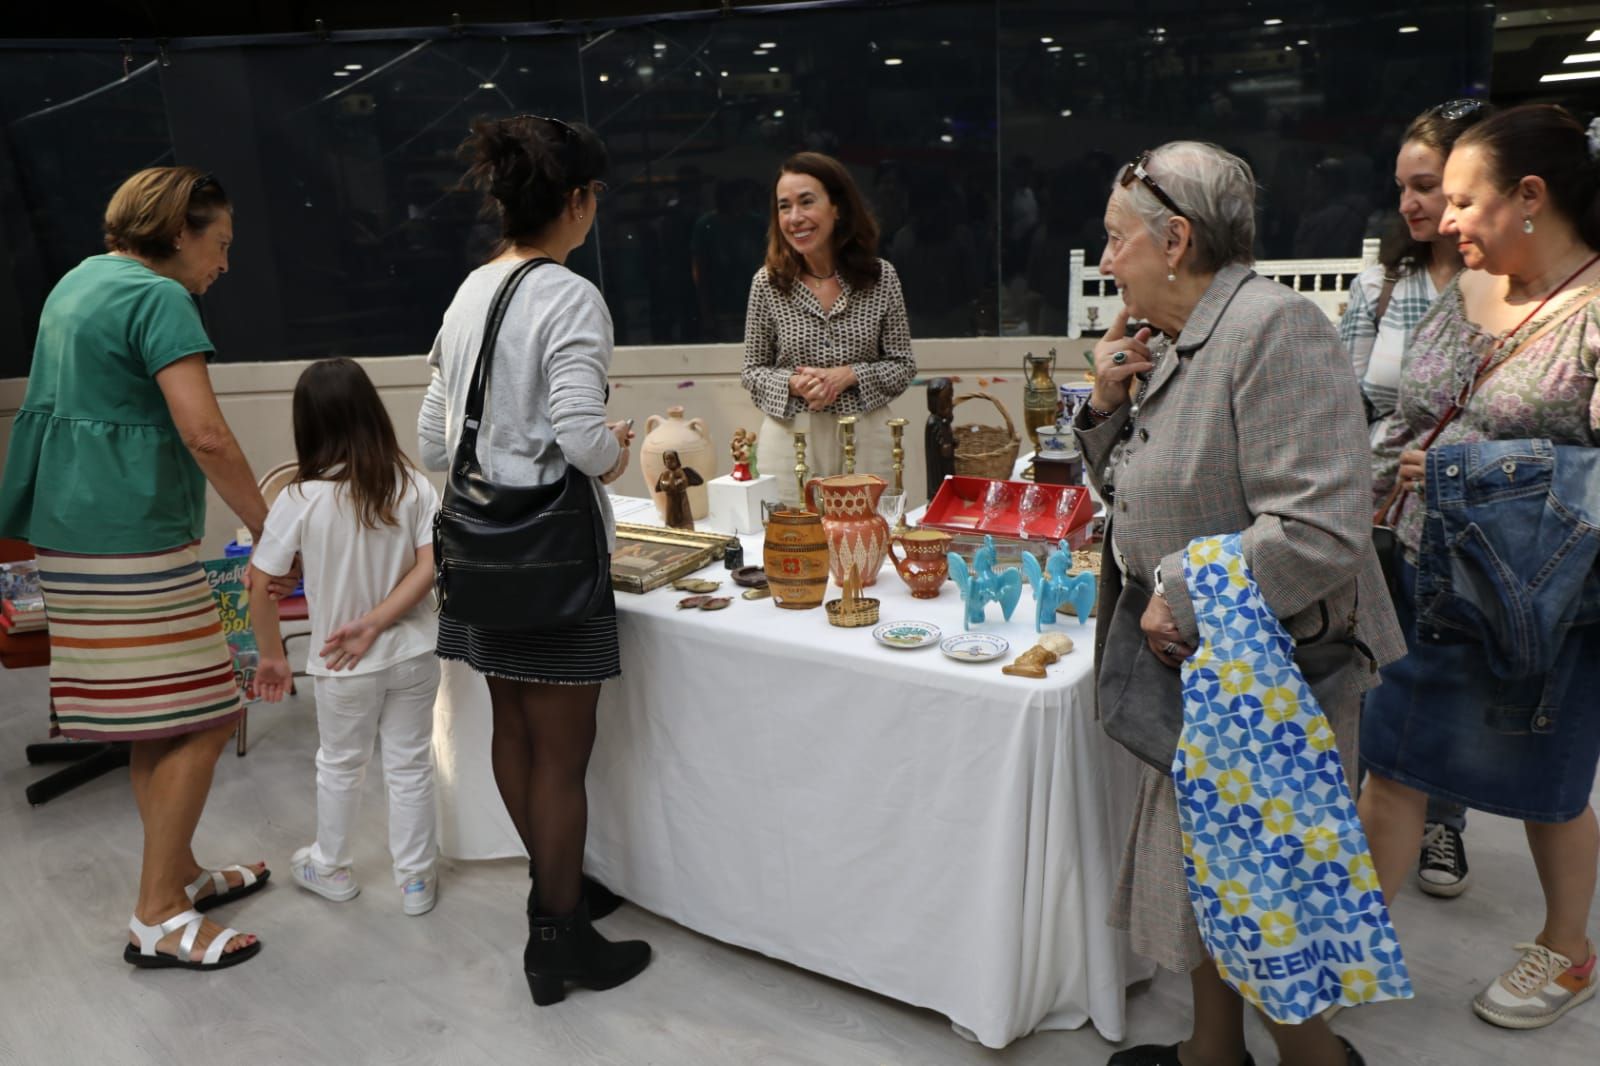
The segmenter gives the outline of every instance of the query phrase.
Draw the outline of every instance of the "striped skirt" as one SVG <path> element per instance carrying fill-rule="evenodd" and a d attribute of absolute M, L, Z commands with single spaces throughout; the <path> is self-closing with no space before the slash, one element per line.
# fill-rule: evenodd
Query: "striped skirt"
<path fill-rule="evenodd" d="M 233 663 L 206 575 L 194 545 L 170 551 L 133 555 L 85 556 L 38 550 L 40 583 L 49 627 L 52 735 L 97 741 L 158 739 L 221 726 L 235 721 L 243 711 Z"/>
<path fill-rule="evenodd" d="M 595 615 L 569 630 L 519 632 L 481 629 L 461 622 L 442 612 L 439 618 L 437 653 L 441 659 L 465 662 L 482 675 L 523 682 L 568 685 L 595 684 L 621 676 L 620 647 L 614 593 L 610 588 Z"/>

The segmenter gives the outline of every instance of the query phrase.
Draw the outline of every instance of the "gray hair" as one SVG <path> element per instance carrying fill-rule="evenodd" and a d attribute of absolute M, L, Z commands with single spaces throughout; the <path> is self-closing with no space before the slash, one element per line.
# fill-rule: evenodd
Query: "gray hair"
<path fill-rule="evenodd" d="M 1250 167 L 1240 158 L 1213 144 L 1193 141 L 1173 141 L 1153 150 L 1145 169 L 1167 195 L 1174 200 L 1191 224 L 1195 269 L 1210 274 L 1228 265 L 1252 263 L 1255 228 L 1255 180 Z M 1163 241 L 1171 212 L 1143 183 L 1136 180 L 1124 190 L 1128 206 L 1142 219 L 1153 237 Z"/>

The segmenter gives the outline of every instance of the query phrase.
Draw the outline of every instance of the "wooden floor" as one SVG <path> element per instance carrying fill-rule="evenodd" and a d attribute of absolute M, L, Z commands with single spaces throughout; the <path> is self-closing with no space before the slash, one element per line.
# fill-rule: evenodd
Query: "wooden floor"
<path fill-rule="evenodd" d="M 315 729 L 310 697 L 252 713 L 253 748 L 244 760 L 225 753 L 195 847 L 202 862 L 266 859 L 277 873 L 266 891 L 221 913 L 227 921 L 263 937 L 263 954 L 235 970 L 210 975 L 134 971 L 119 958 L 136 877 L 140 830 L 123 771 L 35 809 L 26 805 L 22 789 L 45 769 L 25 766 L 23 746 L 45 734 L 45 670 L 0 673 L 0 1063 L 207 1066 L 226 1064 L 618 1064 L 660 1066 L 936 1066 L 971 1063 L 1099 1066 L 1114 1049 L 1091 1030 L 1037 1033 L 997 1053 L 962 1040 L 945 1019 L 702 937 L 629 905 L 603 924 L 611 938 L 641 936 L 653 943 L 656 960 L 638 980 L 608 993 L 575 992 L 559 1007 L 534 1009 L 519 971 L 526 866 L 519 862 L 445 864 L 438 908 L 425 918 L 406 918 L 388 873 L 380 782 L 369 778 L 356 861 L 365 890 L 350 904 L 330 904 L 287 883 L 287 857 L 309 838 L 313 814 Z M 1540 899 L 1519 826 L 1475 815 L 1468 835 L 1475 885 L 1456 901 L 1433 901 L 1409 892 L 1395 914 L 1419 995 L 1411 1002 L 1346 1011 L 1335 1024 L 1374 1064 L 1591 1066 L 1600 1060 L 1600 1001 L 1591 1002 L 1549 1029 L 1520 1035 L 1479 1023 L 1468 1007 L 1475 990 L 1516 958 L 1510 946 L 1540 927 Z M 1167 975 L 1129 992 L 1130 1042 L 1175 1041 L 1187 1032 L 1187 983 Z M 1262 1066 L 1276 1062 L 1270 1042 L 1252 1022 L 1251 1047 Z"/>

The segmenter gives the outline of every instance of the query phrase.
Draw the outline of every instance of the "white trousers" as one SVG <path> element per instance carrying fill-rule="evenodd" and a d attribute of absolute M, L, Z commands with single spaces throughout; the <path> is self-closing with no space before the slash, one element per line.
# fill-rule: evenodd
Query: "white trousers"
<path fill-rule="evenodd" d="M 368 674 L 314 678 L 319 736 L 317 756 L 317 836 L 310 858 L 321 867 L 349 867 L 354 862 L 349 839 L 359 811 L 360 789 L 376 743 L 380 749 L 389 802 L 389 847 L 397 886 L 432 869 L 438 848 L 431 742 L 434 704 L 440 676 L 439 660 L 430 652 Z"/>
<path fill-rule="evenodd" d="M 838 424 L 839 415 L 801 410 L 791 421 L 781 421 L 765 415 L 757 440 L 757 468 L 761 474 L 776 475 L 781 500 L 792 508 L 800 503 L 795 473 L 794 432 L 805 432 L 808 478 L 843 474 L 843 434 Z M 879 476 L 892 490 L 893 480 L 891 435 L 887 423 L 893 412 L 886 406 L 856 417 L 854 432 L 855 454 L 854 472 Z"/>

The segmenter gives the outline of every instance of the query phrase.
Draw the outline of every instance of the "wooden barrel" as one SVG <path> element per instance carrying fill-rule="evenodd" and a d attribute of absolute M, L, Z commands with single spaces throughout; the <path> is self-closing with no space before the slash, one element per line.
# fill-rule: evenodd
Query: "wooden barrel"
<path fill-rule="evenodd" d="M 826 534 L 818 514 L 808 511 L 779 509 L 770 516 L 766 529 L 763 562 L 773 600 L 780 608 L 805 609 L 820 606 L 824 598 L 829 574 L 829 552 Z"/>

